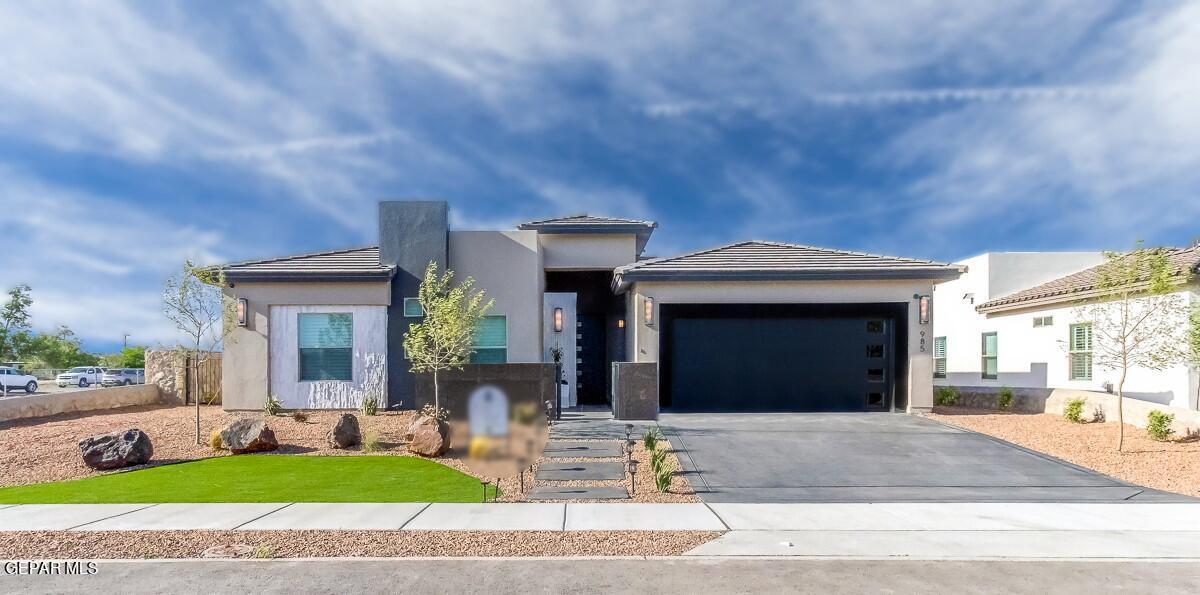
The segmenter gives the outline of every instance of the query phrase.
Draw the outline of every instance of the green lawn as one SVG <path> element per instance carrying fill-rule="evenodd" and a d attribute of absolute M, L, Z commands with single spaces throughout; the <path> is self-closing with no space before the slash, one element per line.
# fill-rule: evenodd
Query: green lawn
<path fill-rule="evenodd" d="M 214 458 L 69 481 L 0 488 L 0 504 L 55 503 L 288 502 L 481 502 L 482 486 L 477 479 L 440 464 L 413 457 L 387 456 L 341 456 L 242 455 Z"/>

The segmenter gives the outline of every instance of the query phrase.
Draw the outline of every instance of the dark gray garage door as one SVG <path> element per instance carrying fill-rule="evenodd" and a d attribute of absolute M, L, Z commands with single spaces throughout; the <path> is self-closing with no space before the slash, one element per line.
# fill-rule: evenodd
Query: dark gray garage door
<path fill-rule="evenodd" d="M 746 305 L 680 306 L 664 305 L 661 361 L 663 366 L 663 407 L 673 411 L 861 411 L 890 409 L 893 398 L 896 329 L 893 317 L 854 307 L 824 308 Z"/>

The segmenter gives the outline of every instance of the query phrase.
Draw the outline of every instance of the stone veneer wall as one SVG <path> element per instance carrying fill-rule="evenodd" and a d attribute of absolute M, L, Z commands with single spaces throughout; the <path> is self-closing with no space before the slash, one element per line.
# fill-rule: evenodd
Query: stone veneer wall
<path fill-rule="evenodd" d="M 176 363 L 177 354 L 173 351 L 167 350 L 148 350 L 145 354 L 145 381 L 147 385 L 154 385 L 158 387 L 161 393 L 161 397 L 164 402 L 175 404 L 183 404 L 183 396 L 182 389 L 184 382 L 183 368 Z"/>
<path fill-rule="evenodd" d="M 146 384 L 74 391 L 70 392 L 7 397 L 0 397 L 0 421 L 48 416 L 63 413 L 92 411 L 139 405 L 157 404 L 161 402 L 159 389 L 156 385 Z"/>

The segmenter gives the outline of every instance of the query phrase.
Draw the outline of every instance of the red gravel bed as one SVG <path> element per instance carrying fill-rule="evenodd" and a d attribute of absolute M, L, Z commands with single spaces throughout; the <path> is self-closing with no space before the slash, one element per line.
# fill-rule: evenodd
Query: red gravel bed
<path fill-rule="evenodd" d="M 1185 438 L 1164 442 L 1154 441 L 1146 436 L 1145 430 L 1126 424 L 1123 452 L 1116 452 L 1117 428 L 1116 423 L 1071 423 L 1054 414 L 1028 414 L 957 408 L 938 407 L 927 417 L 949 424 L 986 434 L 1026 447 L 1134 484 L 1165 491 L 1200 497 L 1200 441 Z"/>
<path fill-rule="evenodd" d="M 677 531 L 490 532 L 404 531 L 170 531 L 56 532 L 0 532 L 0 559 L 37 559 L 198 558 L 211 548 L 222 546 L 245 551 L 244 557 L 282 558 L 327 557 L 400 557 L 533 556 L 672 556 L 681 554 L 720 536 L 721 532 Z"/>

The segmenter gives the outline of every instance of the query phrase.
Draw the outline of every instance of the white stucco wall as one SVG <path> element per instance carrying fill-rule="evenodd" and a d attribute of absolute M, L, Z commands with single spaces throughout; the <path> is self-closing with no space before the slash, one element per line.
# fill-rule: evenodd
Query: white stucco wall
<path fill-rule="evenodd" d="M 364 396 L 373 394 L 382 401 L 386 392 L 387 364 L 387 308 L 382 306 L 291 305 L 270 307 L 271 333 L 269 339 L 270 365 L 270 391 L 286 409 L 350 409 L 359 407 Z M 302 313 L 350 313 L 353 317 L 353 362 L 351 381 L 299 381 L 298 316 Z"/>
<path fill-rule="evenodd" d="M 960 279 L 935 286 L 933 337 L 945 336 L 947 340 L 947 378 L 934 380 L 935 385 L 1053 388 L 1103 392 L 1105 382 L 1117 383 L 1120 372 L 1093 365 L 1093 380 L 1069 380 L 1068 332 L 1071 324 L 1085 322 L 1073 306 L 1063 305 L 988 315 L 978 313 L 974 307 L 992 298 L 1010 294 L 1021 289 L 993 267 L 995 260 L 985 255 L 960 262 L 970 268 Z M 1132 369 L 1125 383 L 1126 395 L 1146 401 L 1178 407 L 1196 409 L 1197 374 L 1184 365 L 1178 365 L 1166 370 Z M 998 345 L 998 379 L 982 379 L 982 333 L 996 332 Z M 1022 275 L 1029 287 L 1068 274 L 1074 270 L 1043 272 L 1032 276 L 1028 271 L 1033 267 L 1026 262 Z M 1033 318 L 1053 316 L 1053 325 L 1046 327 L 1033 327 Z M 1200 303 L 1194 287 L 1180 294 L 1191 303 Z M 1096 264 L 1089 254 L 1081 257 L 1078 270 Z M 975 304 L 962 301 L 962 294 L 975 291 Z M 1029 255 L 1026 261 L 1032 260 L 1037 255 Z"/>
<path fill-rule="evenodd" d="M 627 325 L 627 360 L 641 362 L 657 362 L 659 353 L 659 309 L 662 304 L 689 303 L 706 304 L 769 303 L 903 303 L 908 305 L 908 339 L 907 386 L 896 385 L 897 400 L 906 392 L 910 409 L 922 410 L 932 407 L 932 324 L 920 325 L 917 301 L 912 296 L 931 294 L 932 281 L 895 280 L 891 281 L 790 281 L 768 282 L 638 282 L 631 287 L 626 298 L 631 319 Z M 654 299 L 654 325 L 646 325 L 643 315 L 646 295 Z"/>
<path fill-rule="evenodd" d="M 637 257 L 635 234 L 540 234 L 539 239 L 544 257 L 543 264 L 546 270 L 558 269 L 562 270 L 613 269 L 617 267 L 635 262 Z"/>
<path fill-rule="evenodd" d="M 495 303 L 489 314 L 506 316 L 509 364 L 542 362 L 542 292 L 545 284 L 537 231 L 452 231 L 449 235 L 449 266 L 459 280 L 470 276 L 475 279 L 477 288 L 484 290 Z"/>

